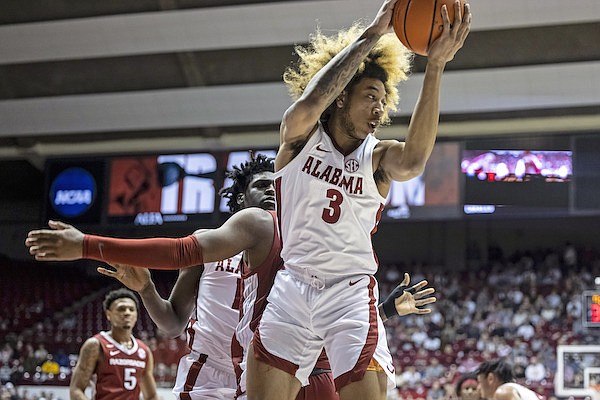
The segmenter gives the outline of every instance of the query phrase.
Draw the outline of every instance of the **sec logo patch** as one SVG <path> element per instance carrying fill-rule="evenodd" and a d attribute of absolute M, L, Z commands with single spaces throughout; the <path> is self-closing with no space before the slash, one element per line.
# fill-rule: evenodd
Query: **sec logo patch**
<path fill-rule="evenodd" d="M 350 159 L 345 162 L 345 168 L 346 172 L 352 173 L 356 172 L 359 168 L 359 162 L 355 159 Z"/>

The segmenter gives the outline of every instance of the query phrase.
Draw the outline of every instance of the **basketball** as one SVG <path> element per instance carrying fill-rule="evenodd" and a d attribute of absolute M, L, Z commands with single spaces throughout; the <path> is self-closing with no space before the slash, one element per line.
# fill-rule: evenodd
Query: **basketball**
<path fill-rule="evenodd" d="M 417 54 L 426 56 L 430 45 L 440 36 L 443 29 L 443 20 L 441 11 L 442 5 L 446 4 L 450 21 L 452 24 L 454 20 L 454 0 L 400 0 L 395 4 L 392 23 L 394 30 L 400 41 L 408 48 Z M 465 0 L 460 0 L 461 7 L 464 11 Z"/>

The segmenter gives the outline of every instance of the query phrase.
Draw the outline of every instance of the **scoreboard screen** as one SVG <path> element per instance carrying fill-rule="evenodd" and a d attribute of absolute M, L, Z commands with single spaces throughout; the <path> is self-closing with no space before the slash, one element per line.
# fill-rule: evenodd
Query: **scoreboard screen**
<path fill-rule="evenodd" d="M 470 210 L 476 209 L 490 210 L 489 213 L 508 215 L 512 214 L 523 215 L 531 215 L 535 212 L 544 214 L 568 212 L 570 188 L 573 176 L 572 163 L 572 152 L 568 150 L 559 151 L 537 150 L 463 150 L 461 168 L 464 178 L 464 195 L 465 213 L 468 214 Z"/>
<path fill-rule="evenodd" d="M 584 291 L 582 295 L 583 313 L 583 323 L 584 327 L 600 327 L 600 290 L 591 290 L 587 291 Z"/>
<path fill-rule="evenodd" d="M 213 152 L 182 154 L 151 155 L 111 158 L 109 163 L 108 195 L 106 211 L 106 219 L 108 224 L 146 225 L 160 225 L 172 223 L 190 222 L 195 224 L 220 223 L 230 214 L 225 202 L 218 194 L 221 188 L 230 186 L 232 182 L 224 176 L 226 171 L 237 165 L 250 160 L 250 153 L 247 151 Z M 275 157 L 275 150 L 269 149 L 255 151 L 270 157 Z"/>

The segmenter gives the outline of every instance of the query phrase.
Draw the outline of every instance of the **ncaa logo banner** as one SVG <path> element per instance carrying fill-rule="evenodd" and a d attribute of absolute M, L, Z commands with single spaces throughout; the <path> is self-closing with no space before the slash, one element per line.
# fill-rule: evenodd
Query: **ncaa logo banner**
<path fill-rule="evenodd" d="M 56 176 L 50 187 L 50 202 L 54 210 L 62 216 L 70 218 L 81 216 L 90 209 L 93 204 L 96 197 L 96 182 L 91 173 L 84 169 L 79 167 L 73 167 L 66 169 Z"/>

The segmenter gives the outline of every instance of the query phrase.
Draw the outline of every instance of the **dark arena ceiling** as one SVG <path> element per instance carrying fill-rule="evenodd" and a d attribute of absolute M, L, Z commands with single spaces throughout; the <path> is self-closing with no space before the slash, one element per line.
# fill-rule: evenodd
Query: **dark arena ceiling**
<path fill-rule="evenodd" d="M 161 151 L 184 151 L 211 148 L 235 148 L 277 144 L 279 119 L 290 101 L 281 79 L 284 68 L 294 60 L 293 44 L 303 44 L 318 25 L 325 32 L 345 27 L 357 19 L 372 20 L 381 2 L 360 0 L 264 1 L 240 0 L 141 0 L 137 1 L 41 0 L 4 0 L 0 18 L 0 160 L 25 160 L 37 166 L 47 157 Z M 595 130 L 600 124 L 600 0 L 507 0 L 500 2 L 476 0 L 470 2 L 474 16 L 471 35 L 453 62 L 449 63 L 443 81 L 439 139 L 496 135 L 536 135 Z M 381 130 L 380 136 L 402 138 L 420 87 L 425 58 L 416 57 L 412 78 L 401 87 L 401 109 L 394 117 L 392 125 Z"/>

